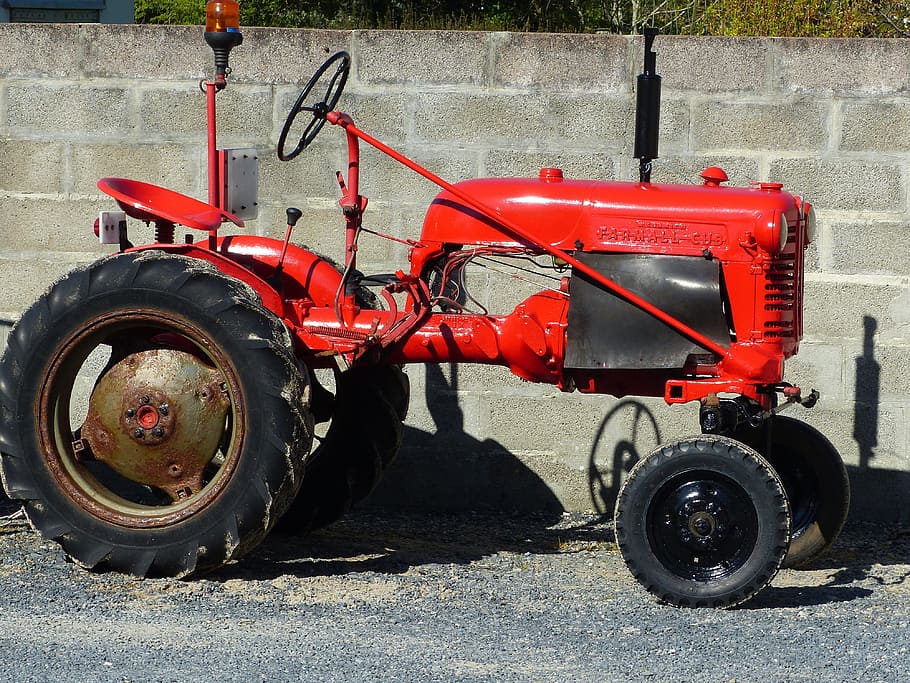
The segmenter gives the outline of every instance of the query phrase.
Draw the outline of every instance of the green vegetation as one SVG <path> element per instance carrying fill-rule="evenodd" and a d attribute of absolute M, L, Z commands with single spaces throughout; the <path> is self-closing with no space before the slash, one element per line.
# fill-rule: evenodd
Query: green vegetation
<path fill-rule="evenodd" d="M 241 20 L 244 25 L 347 29 L 362 28 L 401 29 L 435 29 L 634 33 L 646 25 L 658 27 L 663 33 L 740 36 L 890 37 L 910 35 L 910 2 L 893 2 L 885 0 L 429 0 L 419 3 L 412 0 L 352 0 L 344 4 L 327 0 L 241 0 Z M 205 0 L 135 0 L 136 23 L 202 24 Z"/>

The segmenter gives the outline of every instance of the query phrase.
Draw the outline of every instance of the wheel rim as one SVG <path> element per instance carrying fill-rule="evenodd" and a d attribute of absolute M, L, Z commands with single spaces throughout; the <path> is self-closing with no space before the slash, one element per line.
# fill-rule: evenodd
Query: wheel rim
<path fill-rule="evenodd" d="M 49 365 L 36 406 L 36 417 L 47 465 L 65 495 L 92 516 L 123 526 L 140 528 L 168 526 L 188 518 L 214 503 L 234 474 L 244 438 L 244 404 L 235 367 L 199 327 L 177 315 L 158 310 L 130 310 L 94 317 L 60 344 Z M 87 380 L 93 385 L 88 399 L 75 388 Z M 111 357 L 100 373 L 91 369 L 108 351 Z"/>
<path fill-rule="evenodd" d="M 794 454 L 784 450 L 783 454 L 777 451 L 771 463 L 778 473 L 786 490 L 791 507 L 792 521 L 792 536 L 795 540 L 816 522 L 818 515 L 818 499 L 820 494 L 811 474 L 805 470 L 798 461 L 798 454 Z"/>
<path fill-rule="evenodd" d="M 758 517 L 753 504 L 745 490 L 733 480 L 716 472 L 705 471 L 679 473 L 659 487 L 649 507 L 646 525 L 651 547 L 661 564 L 675 575 L 688 580 L 705 581 L 718 581 L 734 573 L 747 562 L 758 539 Z"/>

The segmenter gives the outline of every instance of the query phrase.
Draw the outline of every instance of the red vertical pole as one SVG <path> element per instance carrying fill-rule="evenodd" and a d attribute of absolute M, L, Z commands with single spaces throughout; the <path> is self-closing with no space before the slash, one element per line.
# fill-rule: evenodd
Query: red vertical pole
<path fill-rule="evenodd" d="M 219 197 L 220 175 L 218 164 L 218 158 L 216 124 L 216 110 L 215 99 L 219 83 L 209 81 L 205 83 L 207 102 L 207 163 L 208 203 L 213 206 L 219 206 Z M 217 231 L 213 230 L 209 232 L 209 249 L 215 250 Z"/>

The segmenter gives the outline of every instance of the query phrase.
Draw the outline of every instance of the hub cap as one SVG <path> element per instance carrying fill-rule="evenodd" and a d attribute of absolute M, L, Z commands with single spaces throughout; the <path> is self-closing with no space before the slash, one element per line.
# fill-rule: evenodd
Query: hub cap
<path fill-rule="evenodd" d="M 647 529 L 655 554 L 663 565 L 677 576 L 703 581 L 720 579 L 736 571 L 746 562 L 757 540 L 758 522 L 754 506 L 743 488 L 731 479 L 715 472 L 689 472 L 671 478 L 656 493 L 648 516 Z"/>
<path fill-rule="evenodd" d="M 184 499 L 200 491 L 203 485 L 203 471 L 216 454 L 223 433 L 230 404 L 222 375 L 190 353 L 169 349 L 155 349 L 131 354 L 108 369 L 97 383 L 91 395 L 88 414 L 82 432 L 95 458 L 129 480 L 160 489 L 174 500 Z"/>

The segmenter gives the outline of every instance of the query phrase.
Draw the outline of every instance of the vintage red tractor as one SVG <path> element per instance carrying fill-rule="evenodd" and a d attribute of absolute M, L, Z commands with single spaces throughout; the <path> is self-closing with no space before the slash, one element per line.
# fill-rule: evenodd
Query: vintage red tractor
<path fill-rule="evenodd" d="M 720 168 L 707 168 L 699 185 L 652 184 L 649 165 L 656 156 L 659 94 L 651 32 L 646 32 L 645 71 L 639 78 L 636 150 L 642 169 L 638 183 L 568 179 L 558 168 L 543 168 L 535 178 L 488 178 L 450 184 L 365 133 L 337 108 L 352 60 L 344 51 L 329 58 L 305 85 L 281 132 L 277 156 L 290 162 L 330 123 L 344 131 L 348 152 L 347 173 L 339 173 L 345 261 L 339 265 L 290 241 L 300 210 L 289 208 L 286 239 L 218 234 L 223 222 L 241 226 L 256 202 L 255 152 L 216 148 L 215 97 L 227 84 L 229 50 L 242 42 L 233 2 L 212 2 L 205 38 L 215 50 L 215 76 L 204 84 L 208 100 L 209 195 L 207 203 L 142 181 L 106 177 L 97 184 L 123 211 L 102 213 L 97 228 L 103 242 L 120 244 L 117 253 L 68 274 L 26 311 L 13 329 L 0 368 L 0 447 L 5 492 L 23 503 L 32 524 L 83 566 L 146 576 L 183 576 L 209 571 L 251 550 L 279 521 L 302 532 L 330 523 L 369 493 L 399 448 L 410 395 L 403 364 L 448 362 L 501 364 L 522 379 L 586 393 L 661 396 L 670 404 L 699 402 L 701 434 L 661 446 L 636 465 L 621 489 L 614 517 L 619 550 L 636 579 L 662 600 L 679 605 L 729 606 L 744 602 L 768 584 L 781 566 L 807 562 L 830 545 L 844 522 L 850 493 L 838 452 L 815 429 L 777 413 L 789 405 L 817 400 L 783 381 L 784 360 L 796 353 L 802 334 L 803 259 L 816 222 L 811 204 L 769 181 L 733 188 Z M 360 142 L 371 145 L 439 186 L 418 237 L 409 241 L 409 265 L 393 273 L 365 275 L 356 266 L 366 198 L 359 194 Z M 466 267 L 482 258 L 540 273 L 552 283 L 500 316 L 475 303 L 467 288 Z M 155 225 L 155 243 L 135 247 L 127 238 L 126 216 Z M 326 424 L 313 452 L 314 424 Z M 298 115 L 305 117 L 301 133 L 291 133 Z"/>

